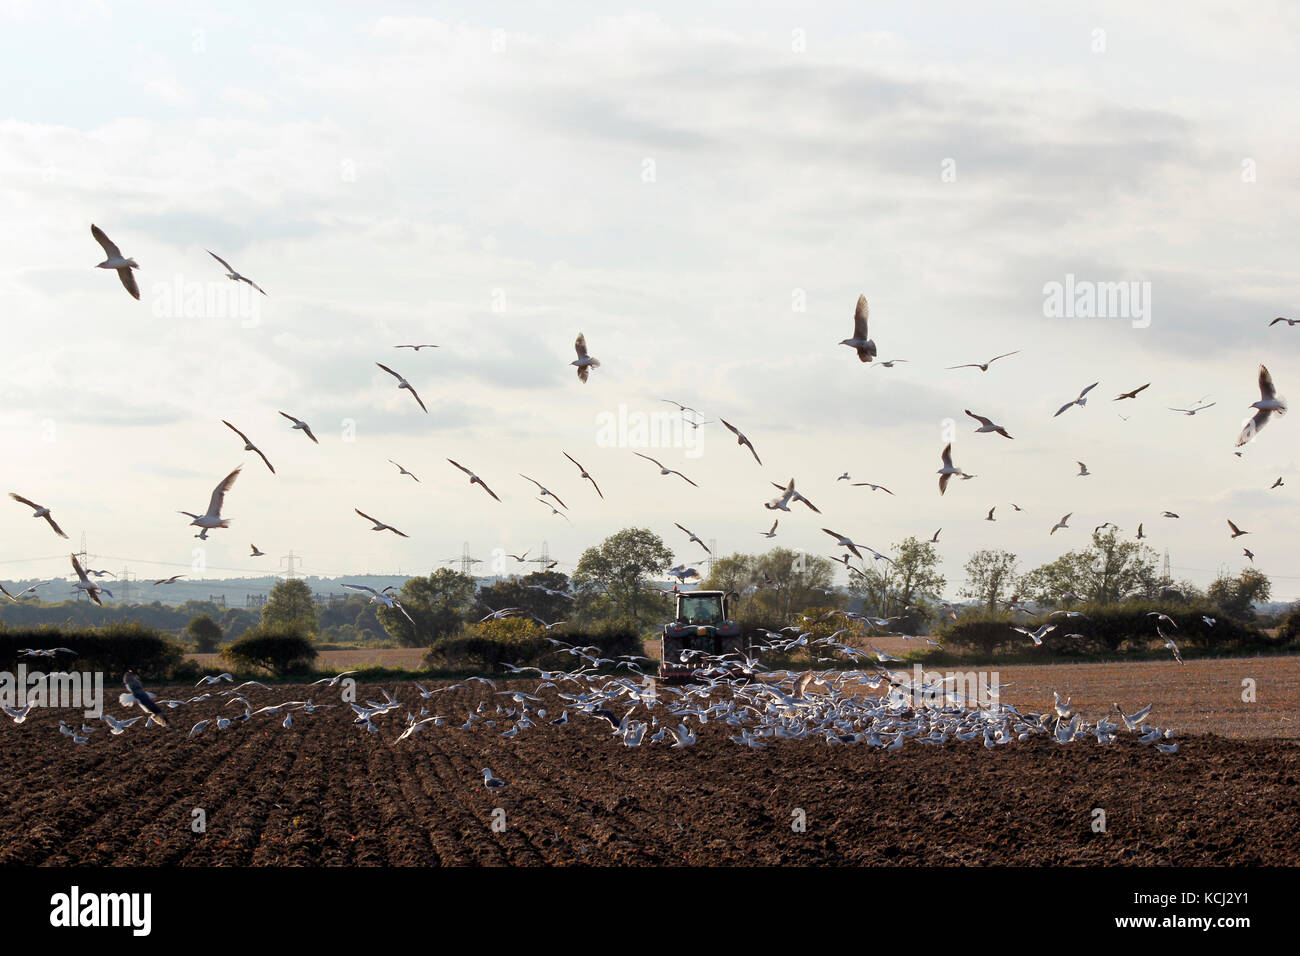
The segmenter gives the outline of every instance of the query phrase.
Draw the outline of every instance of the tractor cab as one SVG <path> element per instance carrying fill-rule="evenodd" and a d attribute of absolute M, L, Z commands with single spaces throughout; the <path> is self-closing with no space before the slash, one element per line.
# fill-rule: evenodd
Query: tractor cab
<path fill-rule="evenodd" d="M 741 669 L 744 647 L 740 625 L 730 617 L 734 592 L 698 591 L 676 592 L 676 617 L 664 626 L 661 647 L 663 652 L 658 676 L 662 679 L 688 679 L 694 671 L 703 667 L 717 667 L 721 663 L 729 669 Z M 724 655 L 729 655 L 724 663 L 717 660 Z"/>

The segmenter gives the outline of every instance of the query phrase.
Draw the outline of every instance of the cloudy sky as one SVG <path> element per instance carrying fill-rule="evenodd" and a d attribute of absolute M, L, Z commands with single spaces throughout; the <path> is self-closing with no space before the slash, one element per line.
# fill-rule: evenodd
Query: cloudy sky
<path fill-rule="evenodd" d="M 1027 569 L 1082 544 L 1107 519 L 1171 552 L 1175 576 L 1204 583 L 1243 566 L 1245 541 L 1283 599 L 1300 595 L 1295 425 L 1278 418 L 1237 458 L 1232 451 L 1265 362 L 1284 396 L 1300 383 L 1300 329 L 1266 323 L 1296 309 L 1297 135 L 1291 94 L 1300 78 L 1295 9 L 1283 4 L 978 4 L 677 4 L 597 12 L 582 4 L 219 4 L 202 11 L 129 3 L 0 2 L 4 105 L 0 110 L 0 291 L 7 342 L 0 355 L 5 488 L 46 504 L 96 565 L 148 575 L 202 561 L 209 576 L 265 572 L 292 548 L 306 573 L 425 572 L 469 546 L 490 572 L 493 553 L 549 550 L 561 562 L 628 524 L 653 527 L 687 559 L 703 553 L 672 526 L 679 521 L 725 553 L 779 544 L 834 555 L 825 525 L 878 549 L 938 529 L 952 595 L 972 549 L 1008 547 Z M 0 508 L 0 580 L 68 574 L 68 545 L 13 501 Z M 1130 282 L 1143 299 L 1085 316 L 1051 316 L 1046 288 Z M 177 510 L 203 511 L 214 484 L 242 461 L 245 469 L 226 501 L 232 528 L 197 542 Z M 893 368 L 864 365 L 844 346 L 858 293 L 867 294 L 880 359 L 907 359 Z M 140 263 L 138 303 L 103 269 L 92 221 Z M 769 543 L 771 482 L 794 478 L 825 516 L 794 507 Z M 953 428 L 955 463 L 979 477 L 937 493 L 939 453 Z M 569 365 L 579 330 L 602 365 L 583 386 Z M 520 471 L 539 479 L 568 503 L 572 524 L 543 507 Z M 227 280 L 209 249 L 264 286 L 266 298 Z M 1015 440 L 975 434 L 966 407 L 1006 425 Z M 274 476 L 220 422 L 240 426 L 277 466 Z M 710 424 L 683 429 L 665 398 L 695 407 Z M 429 407 L 427 415 L 375 363 L 404 373 Z M 716 422 L 721 416 L 755 441 L 762 468 Z M 495 503 L 445 461 L 471 466 L 504 500 Z M 370 532 L 354 506 L 404 530 L 410 539 Z M 699 487 L 659 474 L 637 449 L 684 471 Z M 290 430 L 279 409 L 311 422 L 320 446 Z M 1018 350 L 985 372 L 945 367 Z M 581 460 L 606 493 L 601 501 L 561 452 Z M 843 472 L 893 489 L 892 497 L 835 480 Z M 1052 414 L 1095 380 L 1088 406 Z M 1218 403 L 1192 418 L 1168 410 L 1199 400 Z M 1255 533 L 1230 542 L 1226 518 Z M 1074 512 L 1070 530 L 1047 534 L 1064 512 Z M 1137 401 L 1110 400 L 1150 381 Z M 439 343 L 416 354 L 394 344 Z"/>

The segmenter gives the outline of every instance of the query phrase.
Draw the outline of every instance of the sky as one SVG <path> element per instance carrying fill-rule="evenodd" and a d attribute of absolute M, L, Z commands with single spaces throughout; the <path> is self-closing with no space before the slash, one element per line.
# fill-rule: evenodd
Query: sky
<path fill-rule="evenodd" d="M 1277 416 L 1237 458 L 1233 450 L 1265 363 L 1284 397 L 1300 383 L 1300 328 L 1267 323 L 1295 309 L 1299 138 L 1290 97 L 1300 78 L 1296 9 L 1283 4 L 828 4 L 718 3 L 596 8 L 592 4 L 227 4 L 209 6 L 1 1 L 0 298 L 7 343 L 0 355 L 5 488 L 49 506 L 72 540 L 65 542 L 15 501 L 0 507 L 0 581 L 67 575 L 83 534 L 92 566 L 217 577 L 278 571 L 291 550 L 301 574 L 426 573 L 470 547 L 480 574 L 526 568 L 503 555 L 548 552 L 569 572 L 584 548 L 629 525 L 656 530 L 684 561 L 704 556 L 674 522 L 731 554 L 782 546 L 835 556 L 827 527 L 878 550 L 936 530 L 952 597 L 970 551 L 1005 547 L 1025 571 L 1083 545 L 1104 520 L 1170 554 L 1174 577 L 1202 585 L 1247 566 L 1245 543 L 1284 601 L 1300 595 L 1295 422 Z M 203 512 L 215 484 L 243 463 L 224 510 L 232 525 L 200 542 L 179 510 Z M 103 269 L 92 222 L 139 262 L 140 302 Z M 865 365 L 844 345 L 858 294 L 867 295 L 879 361 Z M 1052 313 L 1054 287 L 1103 290 L 1100 307 Z M 790 477 L 824 514 L 763 508 Z M 940 450 L 951 439 L 956 464 L 977 477 L 937 491 Z M 570 365 L 579 331 L 601 363 L 584 386 Z M 520 473 L 535 478 L 567 503 L 567 517 L 553 514 Z M 1014 440 L 976 433 L 965 408 L 1004 424 Z M 221 421 L 244 430 L 277 467 L 273 476 Z M 223 257 L 268 293 L 228 280 L 207 249 Z M 761 467 L 717 421 L 732 422 L 755 443 Z M 429 409 L 427 414 L 376 363 L 405 375 Z M 502 501 L 469 484 L 448 457 L 480 474 Z M 279 410 L 309 421 L 320 445 L 291 429 Z M 946 367 L 1018 350 L 985 371 Z M 707 424 L 689 428 L 667 398 L 696 409 Z M 407 533 L 372 532 L 355 507 Z M 585 465 L 605 495 L 600 499 L 563 452 Z M 1052 414 L 1094 381 L 1087 405 Z M 690 477 L 661 476 L 638 450 Z M 1199 400 L 1216 404 L 1192 417 L 1173 412 Z M 892 497 L 838 478 L 888 486 Z M 1229 540 L 1227 518 L 1252 535 Z M 1134 401 L 1113 397 L 1151 382 Z"/>

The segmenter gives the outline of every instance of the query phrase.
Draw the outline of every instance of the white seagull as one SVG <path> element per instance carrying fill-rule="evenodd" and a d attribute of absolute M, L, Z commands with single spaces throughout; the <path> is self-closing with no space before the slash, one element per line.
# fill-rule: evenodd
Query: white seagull
<path fill-rule="evenodd" d="M 472 485 L 476 483 L 480 485 L 489 495 L 499 502 L 499 498 L 478 476 L 468 469 L 453 460 L 446 459 L 457 468 L 463 472 L 470 476 L 470 484 Z"/>
<path fill-rule="evenodd" d="M 967 367 L 974 367 L 979 368 L 982 372 L 987 372 L 989 365 L 1003 357 L 1008 357 L 1019 353 L 1019 349 L 1010 353 L 1004 353 L 994 357 L 983 363 L 969 363 L 956 366 L 948 367 L 949 370 Z"/>
<path fill-rule="evenodd" d="M 34 502 L 20 495 L 11 492 L 9 497 L 35 510 L 32 517 L 37 518 L 44 518 L 55 533 L 67 540 L 68 535 L 64 532 L 53 518 L 50 509 Z"/>
<path fill-rule="evenodd" d="M 1283 416 L 1287 409 L 1287 401 L 1278 397 L 1270 374 L 1265 366 L 1260 365 L 1259 370 L 1258 383 L 1261 396 L 1260 400 L 1251 405 L 1257 412 L 1241 433 L 1236 443 L 1238 447 L 1250 442 L 1258 431 L 1263 428 L 1274 412 Z"/>
<path fill-rule="evenodd" d="M 264 295 L 266 295 L 265 291 L 249 278 L 240 274 L 224 259 L 209 250 L 207 250 L 211 256 L 224 266 L 227 271 L 227 278 L 231 280 L 244 282 Z"/>
<path fill-rule="evenodd" d="M 294 423 L 292 427 L 296 430 L 301 430 L 315 443 L 320 444 L 306 422 L 298 419 L 282 411 L 278 411 L 282 416 Z"/>
<path fill-rule="evenodd" d="M 720 419 L 721 423 L 730 431 L 737 436 L 737 444 L 748 447 L 756 461 L 760 465 L 762 464 L 761 460 L 757 454 L 750 440 L 734 426 L 729 423 L 725 420 Z"/>
<path fill-rule="evenodd" d="M 177 512 L 192 517 L 191 525 L 200 527 L 205 532 L 210 529 L 228 528 L 230 524 L 230 519 L 221 518 L 221 511 L 226 493 L 231 489 L 242 468 L 242 464 L 224 478 L 216 487 L 212 493 L 207 511 L 202 515 L 181 511 Z"/>
<path fill-rule="evenodd" d="M 123 257 L 120 250 L 97 225 L 92 224 L 91 229 L 92 235 L 105 251 L 107 258 L 96 266 L 98 268 L 111 269 L 116 271 L 124 287 L 136 300 L 140 300 L 140 292 L 135 278 L 131 270 L 139 267 L 134 259 Z"/>
<path fill-rule="evenodd" d="M 387 530 L 405 538 L 409 536 L 392 526 L 379 521 L 379 520 L 359 511 L 359 509 L 354 508 L 354 512 L 373 523 L 372 531 L 382 531 Z"/>
<path fill-rule="evenodd" d="M 860 295 L 856 305 L 854 316 L 854 332 L 853 336 L 838 343 L 849 346 L 855 349 L 861 362 L 868 363 L 877 355 L 876 343 L 868 337 L 868 324 L 869 310 L 867 300 L 864 295 Z"/>
<path fill-rule="evenodd" d="M 583 383 L 587 383 L 590 368 L 599 367 L 601 363 L 598 359 L 589 356 L 584 334 L 579 333 L 574 343 L 577 359 L 569 364 L 577 367 L 577 377 Z"/>
<path fill-rule="evenodd" d="M 966 409 L 964 413 L 981 423 L 980 426 L 976 429 L 976 433 L 997 433 L 1008 439 L 1013 438 L 1006 432 L 1005 427 L 995 423 L 988 418 L 976 414 Z"/>
<path fill-rule="evenodd" d="M 594 479 L 588 473 L 585 468 L 567 453 L 561 453 L 580 469 L 580 478 L 590 481 L 600 497 L 603 499 L 603 495 Z"/>
<path fill-rule="evenodd" d="M 659 467 L 661 475 L 667 476 L 674 473 L 693 486 L 698 487 L 698 485 L 679 471 L 669 469 L 657 460 L 638 452 L 636 455 L 650 461 Z"/>
<path fill-rule="evenodd" d="M 1060 521 L 1053 526 L 1049 534 L 1054 534 L 1057 529 L 1068 528 L 1068 520 L 1072 515 L 1072 513 L 1066 513 Z"/>
<path fill-rule="evenodd" d="M 239 436 L 245 442 L 244 451 L 252 451 L 258 454 L 264 462 L 270 471 L 274 474 L 275 470 L 263 452 L 253 444 L 243 432 L 228 421 L 223 419 L 222 422 Z"/>
<path fill-rule="evenodd" d="M 399 475 L 406 475 L 411 477 L 417 482 L 421 481 L 414 474 L 406 469 L 399 463 L 392 459 L 387 460 L 399 468 Z"/>
<path fill-rule="evenodd" d="M 937 473 L 939 476 L 939 489 L 942 496 L 945 493 L 947 485 L 950 479 L 954 474 L 959 475 L 963 474 L 960 468 L 953 465 L 951 454 L 951 442 L 944 449 L 941 455 L 943 466 Z"/>
<path fill-rule="evenodd" d="M 1095 382 L 1082 390 L 1076 399 L 1064 405 L 1058 410 L 1053 417 L 1057 417 L 1072 406 L 1077 405 L 1081 407 L 1086 405 L 1086 397 L 1087 393 L 1097 386 L 1098 382 Z"/>
<path fill-rule="evenodd" d="M 398 388 L 408 390 L 415 399 L 425 413 L 427 414 L 427 408 L 414 389 L 406 379 L 398 373 L 381 363 L 376 362 L 377 366 L 398 380 Z"/>

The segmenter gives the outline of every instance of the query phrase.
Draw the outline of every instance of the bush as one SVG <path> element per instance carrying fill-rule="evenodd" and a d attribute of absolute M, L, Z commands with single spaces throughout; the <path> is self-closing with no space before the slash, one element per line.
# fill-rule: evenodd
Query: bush
<path fill-rule="evenodd" d="M 216 651 L 223 636 L 220 626 L 207 613 L 193 617 L 186 629 L 186 633 L 195 643 L 196 653 L 210 653 Z"/>
<path fill-rule="evenodd" d="M 184 657 L 182 649 L 164 634 L 135 622 L 113 624 L 106 627 L 72 630 L 50 627 L 0 628 L 0 664 L 12 672 L 19 662 L 18 649 L 66 647 L 75 652 L 75 657 L 60 653 L 52 663 L 43 658 L 21 658 L 29 671 L 55 669 L 90 671 L 99 670 L 118 679 L 127 670 L 132 670 L 143 680 L 165 680 Z"/>
<path fill-rule="evenodd" d="M 284 625 L 261 625 L 250 629 L 242 636 L 222 649 L 221 658 L 235 667 L 262 667 L 277 676 L 308 672 L 317 654 L 316 648 L 304 630 L 292 624 Z"/>
<path fill-rule="evenodd" d="M 424 665 L 432 670 L 499 672 L 505 670 L 504 664 L 570 670 L 580 665 L 581 659 L 562 650 L 547 639 L 554 638 L 576 646 L 595 646 L 599 657 L 615 659 L 621 654 L 643 654 L 643 645 L 636 632 L 625 622 L 609 622 L 586 632 L 548 632 L 529 618 L 508 617 L 461 627 L 459 633 L 435 640 L 424 659 Z"/>

